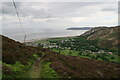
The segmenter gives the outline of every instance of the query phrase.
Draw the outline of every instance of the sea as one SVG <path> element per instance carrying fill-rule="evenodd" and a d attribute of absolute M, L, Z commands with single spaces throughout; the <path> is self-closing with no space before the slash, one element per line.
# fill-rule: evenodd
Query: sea
<path fill-rule="evenodd" d="M 58 30 L 46 29 L 42 30 L 38 29 L 27 29 L 25 30 L 26 36 L 26 42 L 38 40 L 46 39 L 51 38 L 66 37 L 74 36 L 78 36 L 82 34 L 88 30 Z M 16 29 L 5 29 L 1 31 L 3 32 L 2 33 L 3 35 L 15 40 L 21 42 L 23 42 L 25 34 L 24 34 L 22 30 Z"/>

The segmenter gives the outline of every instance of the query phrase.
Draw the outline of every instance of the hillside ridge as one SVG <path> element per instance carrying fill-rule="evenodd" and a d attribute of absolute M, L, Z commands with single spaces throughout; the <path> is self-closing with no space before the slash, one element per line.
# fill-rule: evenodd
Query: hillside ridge
<path fill-rule="evenodd" d="M 99 27 L 93 28 L 90 30 L 81 35 L 82 36 L 87 36 L 87 40 L 99 40 L 98 43 L 99 46 L 112 49 L 118 49 L 118 45 L 120 45 L 120 35 L 119 37 L 120 32 L 119 29 L 120 31 L 120 26 L 116 26 L 114 27 Z"/>
<path fill-rule="evenodd" d="M 3 63 L 2 65 L 3 69 L 3 77 L 6 78 L 16 78 L 16 74 L 19 77 L 23 77 L 17 74 L 21 73 L 22 75 L 23 71 L 23 70 L 27 71 L 32 68 L 29 67 L 34 63 L 29 60 L 36 60 L 36 57 L 41 57 L 41 56 L 44 51 L 44 56 L 40 59 L 42 59 L 42 64 L 50 63 L 50 65 L 47 65 L 50 67 L 62 77 L 65 78 L 112 78 L 118 78 L 119 70 L 119 64 L 102 61 L 95 60 L 93 59 L 82 58 L 78 56 L 75 56 L 63 55 L 56 52 L 52 51 L 51 50 L 38 47 L 26 46 L 26 45 L 15 41 L 6 37 L 2 36 L 3 52 L 2 51 Z M 43 75 L 43 72 L 46 75 L 46 73 L 48 74 L 51 73 L 50 71 L 47 71 L 48 69 L 49 68 L 45 66 L 43 69 L 45 69 L 46 71 L 42 72 L 41 74 Z M 45 76 L 42 78 L 47 77 Z M 27 69 L 24 69 L 25 68 Z"/>

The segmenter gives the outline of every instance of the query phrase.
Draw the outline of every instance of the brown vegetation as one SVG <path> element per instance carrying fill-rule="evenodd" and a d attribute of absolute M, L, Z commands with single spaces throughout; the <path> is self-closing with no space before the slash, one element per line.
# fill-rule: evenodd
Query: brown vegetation
<path fill-rule="evenodd" d="M 44 59 L 46 60 L 44 61 L 48 61 L 52 62 L 51 67 L 55 69 L 59 74 L 66 78 L 71 78 L 69 77 L 74 78 L 118 78 L 120 67 L 119 69 L 120 65 L 118 64 L 116 64 L 107 62 L 94 60 L 85 58 L 81 58 L 76 56 L 67 56 L 55 53 L 48 51 L 50 52 L 46 52 L 47 55 L 46 55 Z"/>
<path fill-rule="evenodd" d="M 8 64 L 14 64 L 17 62 L 15 61 L 20 61 L 21 64 L 25 65 L 29 64 L 27 63 L 31 61 L 29 60 L 35 60 L 34 56 L 32 55 L 34 54 L 38 54 L 41 58 L 42 52 L 43 51 L 47 50 L 46 49 L 38 48 L 30 46 L 26 46 L 26 45 L 19 42 L 17 42 L 13 40 L 8 38 L 1 35 L 0 36 L 2 36 L 2 62 Z M 11 68 L 8 66 L 3 65 L 2 67 L 3 69 L 2 68 L 3 74 L 9 75 L 10 74 L 12 74 Z"/>
<path fill-rule="evenodd" d="M 24 44 L 17 42 L 6 37 L 2 36 L 2 61 L 5 63 L 9 64 L 13 64 L 17 61 L 19 61 L 23 64 L 25 65 L 25 63 L 26 65 L 29 59 L 34 59 L 33 54 L 37 54 L 36 53 L 39 55 L 43 54 L 41 53 L 42 49 L 43 48 L 37 48 L 29 46 L 27 46 Z"/>
<path fill-rule="evenodd" d="M 29 47 L 24 44 L 18 43 L 20 42 L 15 42 L 15 41 L 2 36 L 2 42 L 3 48 L 2 46 L 3 53 L 2 51 L 3 62 L 9 64 L 13 64 L 17 61 L 20 61 L 22 64 L 27 65 L 27 63 L 29 60 L 30 59 L 34 59 L 33 54 L 36 53 L 41 56 L 42 53 L 44 52 L 43 58 L 45 61 L 52 62 L 51 67 L 56 71 L 62 76 L 65 78 L 118 78 L 120 67 L 119 69 L 120 65 L 118 64 L 112 63 L 101 61 L 91 60 L 93 59 L 82 58 L 75 56 L 67 56 L 59 54 L 55 52 L 51 51 L 47 49 L 32 47 L 29 46 Z M 7 75 L 12 74 L 12 73 L 11 69 L 7 66 L 3 65 L 3 73 Z"/>

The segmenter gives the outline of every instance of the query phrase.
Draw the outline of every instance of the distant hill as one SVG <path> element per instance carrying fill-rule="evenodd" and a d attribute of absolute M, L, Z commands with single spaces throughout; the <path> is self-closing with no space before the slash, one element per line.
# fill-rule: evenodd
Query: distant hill
<path fill-rule="evenodd" d="M 67 28 L 67 30 L 89 30 L 93 27 L 80 27 L 82 28 L 77 27 L 73 27 L 71 28 Z"/>
<path fill-rule="evenodd" d="M 120 34 L 120 33 L 119 29 L 120 31 L 120 26 L 116 26 L 114 27 L 99 27 L 93 28 L 90 30 L 81 35 L 82 36 L 88 36 L 87 39 L 90 40 L 98 40 L 98 45 L 105 48 L 116 49 L 118 49 L 118 45 L 120 45 L 120 36 L 117 34 Z"/>

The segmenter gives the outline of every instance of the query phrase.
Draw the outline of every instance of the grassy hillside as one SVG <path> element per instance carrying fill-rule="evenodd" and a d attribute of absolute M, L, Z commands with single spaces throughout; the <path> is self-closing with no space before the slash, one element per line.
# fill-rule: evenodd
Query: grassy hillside
<path fill-rule="evenodd" d="M 119 64 L 106 62 L 102 61 L 98 61 L 93 59 L 84 58 L 77 56 L 73 56 L 61 54 L 58 53 L 50 50 L 49 49 L 45 49 L 40 47 L 33 47 L 27 46 L 24 44 L 17 42 L 6 37 L 2 36 L 3 43 L 2 41 L 3 48 L 2 46 L 3 51 L 2 55 L 3 59 L 2 65 L 3 69 L 3 78 L 32 78 L 39 75 L 40 75 L 40 78 L 118 78 L 119 70 L 120 70 L 119 66 L 120 66 Z M 39 57 L 40 59 L 41 66 L 37 66 L 38 68 L 42 68 L 40 69 L 36 69 L 36 65 L 40 64 L 39 63 L 39 61 L 35 62 Z M 33 72 L 34 74 L 35 76 L 33 76 Z"/>
<path fill-rule="evenodd" d="M 42 54 L 42 50 L 43 51 L 45 50 L 41 48 L 29 47 L 24 44 L 20 43 L 6 37 L 2 36 L 2 57 L 3 77 L 19 77 L 20 73 L 22 73 L 30 69 L 31 65 L 33 64 L 36 59 L 37 58 L 33 55 L 38 55 L 40 58 Z"/>
<path fill-rule="evenodd" d="M 117 26 L 113 27 L 97 27 L 92 29 L 88 31 L 81 35 L 84 36 L 88 36 L 87 39 L 90 40 L 99 40 L 98 43 L 98 44 L 100 47 L 112 49 L 117 50 L 118 49 L 118 45 L 120 45 L 120 35 L 119 37 L 120 32 L 119 29 L 120 31 L 120 26 Z"/>
<path fill-rule="evenodd" d="M 76 56 L 69 56 L 58 54 L 51 52 L 46 52 L 46 56 L 44 58 L 44 63 L 47 62 L 45 63 L 51 62 L 51 65 L 50 66 L 56 71 L 64 78 L 118 78 L 119 70 L 120 70 L 119 66 L 120 66 L 119 64 L 109 63 L 110 62 L 99 61 L 91 59 L 83 58 Z"/>

